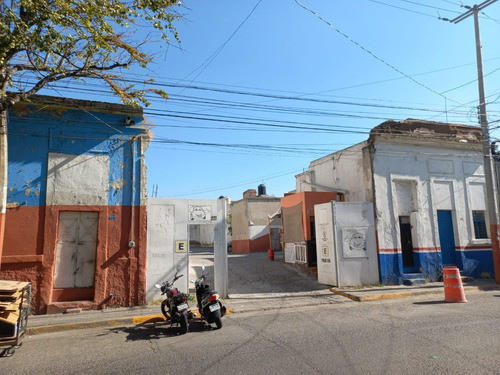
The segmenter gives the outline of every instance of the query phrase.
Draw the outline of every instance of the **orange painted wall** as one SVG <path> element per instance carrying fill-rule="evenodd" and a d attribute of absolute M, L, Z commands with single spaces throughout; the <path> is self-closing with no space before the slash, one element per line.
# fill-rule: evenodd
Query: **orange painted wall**
<path fill-rule="evenodd" d="M 311 241 L 310 217 L 314 215 L 314 206 L 318 204 L 330 202 L 336 200 L 337 195 L 340 195 L 340 201 L 344 201 L 344 197 L 341 193 L 333 192 L 299 192 L 301 193 L 291 194 L 281 198 L 281 207 L 288 208 L 293 207 L 302 202 L 303 203 L 302 210 L 302 215 L 303 219 L 302 223 L 304 231 L 305 241 Z"/>
<path fill-rule="evenodd" d="M 33 287 L 32 310 L 36 315 L 46 313 L 48 307 L 57 302 L 64 302 L 65 308 L 76 308 L 81 307 L 95 309 L 113 306 L 126 306 L 141 305 L 145 303 L 147 227 L 145 206 L 134 206 L 134 240 L 137 247 L 129 249 L 132 208 L 128 206 L 63 206 L 29 207 L 23 206 L 6 210 L 6 227 L 0 279 L 32 282 Z M 56 256 L 58 219 L 60 211 L 86 211 L 99 213 L 98 232 L 94 291 L 90 300 L 88 291 L 72 289 L 53 290 L 55 260 Z M 82 297 L 87 298 L 83 302 Z"/>
<path fill-rule="evenodd" d="M 245 240 L 232 240 L 232 249 L 233 253 L 242 253 L 263 252 L 267 252 L 269 247 L 269 237 L 267 234 L 252 240 L 247 239 Z"/>
<path fill-rule="evenodd" d="M 5 214 L 1 212 L 0 211 L 0 270 L 1 268 L 1 259 L 3 250 L 3 246 L 1 246 L 1 243 L 2 245 L 4 240 L 5 224 Z"/>

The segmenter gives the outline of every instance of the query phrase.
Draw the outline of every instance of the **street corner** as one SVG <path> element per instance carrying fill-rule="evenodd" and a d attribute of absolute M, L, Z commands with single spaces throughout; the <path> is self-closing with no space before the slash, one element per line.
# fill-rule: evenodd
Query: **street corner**
<path fill-rule="evenodd" d="M 357 302 L 361 302 L 361 301 L 360 297 L 353 295 L 353 294 L 342 291 L 339 290 L 334 288 L 330 288 L 330 291 L 334 293 L 345 297 Z"/>
<path fill-rule="evenodd" d="M 157 314 L 155 315 L 141 316 L 137 316 L 132 318 L 132 323 L 136 325 L 154 323 L 167 321 L 163 315 Z"/>
<path fill-rule="evenodd" d="M 434 288 L 420 288 L 413 290 L 404 289 L 387 291 L 373 290 L 369 289 L 349 290 L 340 290 L 335 288 L 331 288 L 330 291 L 343 296 L 357 302 L 366 302 L 370 301 L 383 300 L 404 298 L 420 296 L 420 295 L 437 294 L 444 293 L 441 289 L 437 290 Z"/>

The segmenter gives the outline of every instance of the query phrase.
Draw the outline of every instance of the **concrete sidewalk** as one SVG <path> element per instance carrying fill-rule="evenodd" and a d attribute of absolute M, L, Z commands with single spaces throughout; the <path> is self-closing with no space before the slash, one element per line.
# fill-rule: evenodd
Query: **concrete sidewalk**
<path fill-rule="evenodd" d="M 395 286 L 381 286 L 365 288 L 327 288 L 309 291 L 243 294 L 230 294 L 228 298 L 223 300 L 223 304 L 228 308 L 228 314 L 278 310 L 306 306 L 315 306 L 329 304 L 350 303 L 389 299 L 414 297 L 423 295 L 438 294 L 444 295 L 444 287 L 442 282 L 414 286 L 399 285 Z M 120 326 L 158 322 L 163 320 L 159 305 L 149 305 L 140 307 L 124 308 L 113 308 L 97 311 L 85 311 L 62 314 L 29 316 L 27 334 L 32 335 L 78 329 Z M 475 280 L 470 282 L 464 282 L 464 289 L 465 293 L 473 291 L 500 290 L 500 286 L 496 284 L 494 280 Z"/>
<path fill-rule="evenodd" d="M 412 297 L 423 295 L 438 294 L 444 295 L 444 282 L 433 282 L 427 284 L 407 286 L 408 285 L 382 285 L 374 287 L 360 288 L 330 288 L 332 292 L 343 296 L 357 302 L 362 302 L 386 299 L 390 299 Z M 495 280 L 486 279 L 484 280 L 477 280 L 463 281 L 464 292 L 477 291 L 500 290 L 500 285 L 496 284 Z"/>

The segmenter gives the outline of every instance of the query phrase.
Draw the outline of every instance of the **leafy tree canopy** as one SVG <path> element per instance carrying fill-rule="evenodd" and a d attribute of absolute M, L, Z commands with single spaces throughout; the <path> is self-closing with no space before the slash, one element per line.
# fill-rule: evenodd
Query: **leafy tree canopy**
<path fill-rule="evenodd" d="M 27 98 L 52 82 L 71 78 L 75 79 L 92 78 L 102 80 L 127 104 L 138 105 L 138 103 L 149 104 L 146 99 L 147 90 L 138 90 L 132 85 L 126 85 L 122 83 L 120 74 L 121 70 L 135 64 L 146 67 L 151 60 L 151 56 L 140 50 L 149 39 L 138 35 L 137 30 L 147 27 L 149 31 L 157 31 L 167 43 L 173 38 L 179 42 L 178 35 L 172 23 L 180 17 L 175 8 L 180 5 L 180 1 L 172 0 L 0 0 L 0 109 L 4 111 L 9 104 Z M 6 94 L 9 89 L 18 93 L 12 96 Z M 150 90 L 165 97 L 165 93 L 159 90 Z"/>

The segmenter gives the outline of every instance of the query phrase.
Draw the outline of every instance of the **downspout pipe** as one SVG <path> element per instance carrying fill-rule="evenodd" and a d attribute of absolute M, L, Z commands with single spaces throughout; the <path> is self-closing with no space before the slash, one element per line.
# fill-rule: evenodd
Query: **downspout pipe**
<path fill-rule="evenodd" d="M 2 108 L 0 111 L 0 270 L 1 268 L 1 261 L 3 250 L 5 227 L 7 200 L 7 187 L 8 165 L 8 157 L 7 134 L 7 110 Z"/>
<path fill-rule="evenodd" d="M 136 154 L 137 150 L 136 143 L 138 136 L 131 137 L 132 157 L 131 166 L 131 222 L 129 242 L 129 248 L 135 248 L 136 244 L 134 240 L 134 220 L 135 186 L 135 182 Z"/>
<path fill-rule="evenodd" d="M 131 161 L 131 222 L 130 229 L 129 246 L 129 250 L 135 248 L 136 244 L 134 240 L 134 222 L 135 184 L 135 176 L 136 154 L 136 141 L 139 136 L 133 136 L 131 139 L 131 146 L 132 150 Z M 132 300 L 133 296 L 132 295 L 134 289 L 132 283 L 132 276 L 133 272 L 132 267 L 132 254 L 129 253 L 129 287 L 128 306 L 133 306 Z"/>

